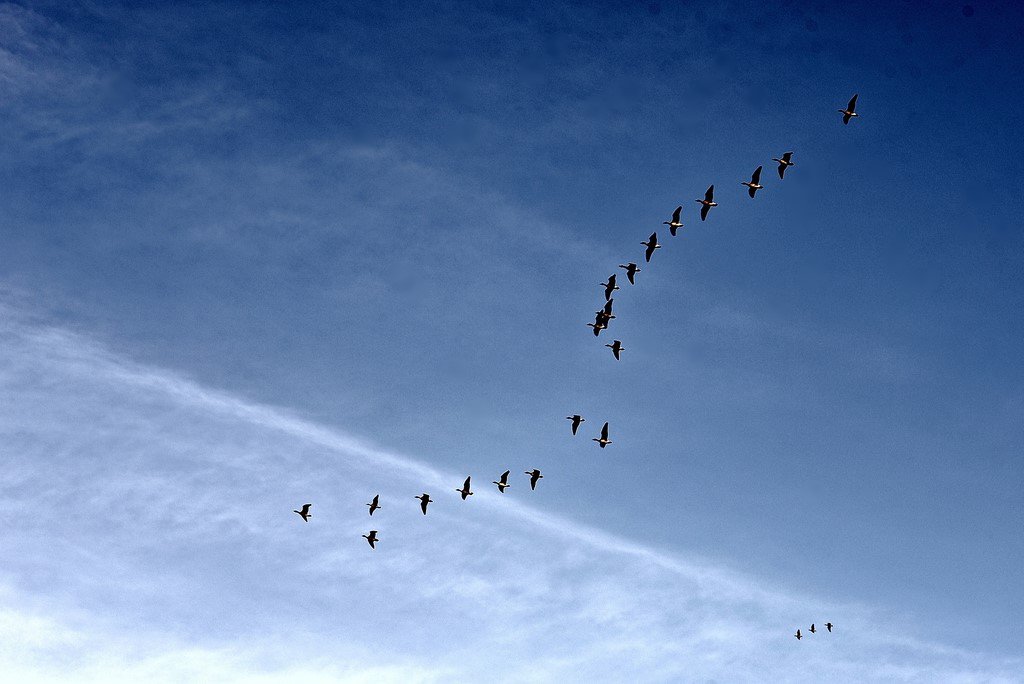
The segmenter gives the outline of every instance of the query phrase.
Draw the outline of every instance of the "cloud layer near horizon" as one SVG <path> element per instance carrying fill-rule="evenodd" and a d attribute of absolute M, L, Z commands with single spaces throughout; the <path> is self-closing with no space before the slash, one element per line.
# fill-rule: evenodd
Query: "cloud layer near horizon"
<path fill-rule="evenodd" d="M 29 320 L 13 309 L 4 309 L 0 333 L 1 424 L 4 466 L 1 476 L 0 669 L 22 681 L 363 681 L 791 681 L 1021 681 L 1021 663 L 948 649 L 902 636 L 907 625 L 877 608 L 829 605 L 820 599 L 788 595 L 715 565 L 649 549 L 557 517 L 558 503 L 526 489 L 524 475 L 503 498 L 486 485 L 498 473 L 473 473 L 476 495 L 464 504 L 453 491 L 462 478 L 280 410 L 247 402 L 170 373 L 120 359 L 82 336 Z M 839 629 L 796 643 L 792 629 L 831 619 Z M 436 501 L 427 517 L 420 516 L 413 495 L 429 490 Z M 384 508 L 371 521 L 362 504 L 379 491 Z M 305 526 L 290 510 L 309 500 L 314 518 Z M 373 552 L 360 537 L 372 524 L 383 540 Z M 508 463 L 514 474 L 530 464 Z"/>

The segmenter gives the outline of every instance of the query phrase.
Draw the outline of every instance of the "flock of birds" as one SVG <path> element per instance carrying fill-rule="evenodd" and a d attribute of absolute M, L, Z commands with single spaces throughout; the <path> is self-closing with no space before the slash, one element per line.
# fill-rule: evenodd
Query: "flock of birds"
<path fill-rule="evenodd" d="M 595 322 L 586 324 L 592 328 L 595 337 L 608 328 L 613 318 L 614 291 L 621 289 L 616 282 L 617 277 L 614 273 L 601 285 L 604 289 L 604 306 L 596 312 Z M 694 200 L 701 205 L 700 212 L 701 221 L 706 221 L 711 209 L 719 205 L 714 199 L 714 184 L 707 188 L 703 198 Z M 758 166 L 751 175 L 750 181 L 741 182 L 748 190 L 749 198 L 755 198 L 757 191 L 765 188 L 761 183 L 762 166 Z M 646 247 L 644 255 L 646 263 L 650 263 L 653 255 L 661 246 L 656 230 L 641 244 Z M 771 160 L 778 163 L 777 170 L 780 180 L 784 178 L 787 169 L 795 165 L 792 159 L 794 153 L 789 151 Z M 837 110 L 843 117 L 844 126 L 859 114 L 855 111 L 858 95 L 854 94 L 844 109 Z M 662 222 L 669 227 L 671 236 L 676 237 L 678 229 L 685 225 L 681 222 L 682 204 L 674 210 L 670 221 Z M 617 265 L 623 270 L 630 285 L 635 285 L 636 274 L 642 271 L 635 262 Z M 603 449 L 613 442 L 609 439 L 609 422 L 605 421 L 599 436 L 591 439 Z M 511 470 L 505 470 L 493 483 L 502 494 L 511 486 L 508 481 Z M 535 468 L 524 472 L 529 478 L 531 490 L 535 490 L 539 480 L 544 477 L 539 469 Z M 455 489 L 464 501 L 473 494 L 471 487 L 471 476 L 467 476 L 462 487 Z M 614 359 L 619 360 L 624 349 L 620 340 L 614 339 L 612 343 L 603 345 L 611 349 Z M 571 435 L 576 436 L 580 425 L 586 420 L 580 414 L 565 417 L 571 421 Z M 412 498 L 420 500 L 420 508 L 423 515 L 427 515 L 428 505 L 434 501 L 427 492 Z M 362 536 L 373 550 L 379 540 L 378 530 L 371 530 Z M 311 516 L 310 510 L 313 504 L 305 503 L 301 508 L 293 511 L 307 523 Z M 370 503 L 365 504 L 369 509 L 369 515 L 382 508 L 379 503 L 380 494 L 376 494 Z M 804 636 L 798 628 L 794 635 L 799 642 Z M 832 632 L 833 624 L 829 622 L 824 624 L 828 632 Z M 813 622 L 809 631 L 812 635 L 817 631 Z"/>

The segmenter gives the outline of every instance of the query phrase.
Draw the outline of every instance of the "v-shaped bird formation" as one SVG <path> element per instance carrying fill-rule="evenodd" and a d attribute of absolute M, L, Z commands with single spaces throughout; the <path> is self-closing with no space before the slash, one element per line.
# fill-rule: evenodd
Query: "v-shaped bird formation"
<path fill-rule="evenodd" d="M 614 292 L 620 289 L 616 281 L 617 276 L 614 272 L 602 283 L 604 302 L 601 308 L 595 312 L 595 321 L 587 324 L 595 337 L 608 328 L 613 318 Z M 707 220 L 711 209 L 720 206 L 715 199 L 715 184 L 710 184 L 705 192 L 703 198 L 693 200 L 700 205 L 699 214 L 702 222 Z M 749 181 L 741 181 L 751 199 L 755 199 L 758 191 L 766 188 L 761 182 L 763 165 L 758 165 L 751 175 Z M 685 226 L 682 220 L 683 205 L 679 205 L 672 212 L 671 220 L 661 222 L 669 227 L 671 237 L 677 237 L 677 230 Z M 787 169 L 794 166 L 793 151 L 786 151 L 780 157 L 771 159 L 778 164 L 777 170 L 780 181 L 784 179 Z M 641 245 L 645 246 L 644 261 L 649 264 L 655 252 L 663 247 L 659 242 L 656 230 Z M 859 115 L 856 111 L 858 95 L 854 94 L 845 107 L 837 110 L 841 114 L 844 126 Z M 636 275 L 642 271 L 634 261 L 618 264 L 618 268 L 623 269 L 630 285 L 636 285 Z M 598 437 L 591 438 L 602 450 L 611 444 L 609 421 L 605 421 Z M 461 488 L 454 488 L 464 502 L 475 493 L 471 489 L 471 476 L 467 476 Z M 508 480 L 511 471 L 507 469 L 493 483 L 502 495 L 511 485 Z M 540 469 L 534 468 L 523 472 L 529 477 L 530 489 L 535 490 L 540 479 L 544 478 Z M 580 413 L 565 417 L 571 422 L 571 432 L 574 437 L 586 419 Z M 419 501 L 422 514 L 426 517 L 429 504 L 434 503 L 429 494 L 425 492 L 414 498 Z M 612 343 L 603 345 L 610 349 L 617 362 L 625 348 L 620 340 L 616 339 Z M 299 509 L 293 511 L 307 523 L 312 516 L 310 503 L 306 503 Z M 372 549 L 376 548 L 378 530 L 372 530 L 362 536 Z M 378 493 L 367 505 L 370 517 L 381 508 Z M 798 628 L 793 636 L 799 641 L 805 636 Z M 825 624 L 828 634 L 832 632 L 833 624 L 829 621 Z M 813 622 L 808 633 L 816 634 L 816 628 Z"/>

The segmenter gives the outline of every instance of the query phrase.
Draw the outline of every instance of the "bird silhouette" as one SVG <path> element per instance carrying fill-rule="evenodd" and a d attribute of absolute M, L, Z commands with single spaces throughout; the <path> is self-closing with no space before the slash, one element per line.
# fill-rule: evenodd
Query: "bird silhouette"
<path fill-rule="evenodd" d="M 825 625 L 829 633 L 833 632 L 832 631 L 833 624 L 829 622 L 828 621 Z"/>
<path fill-rule="evenodd" d="M 369 508 L 369 515 L 372 516 L 375 511 L 381 508 L 378 502 L 379 500 L 379 494 L 374 496 L 371 503 L 366 504 Z"/>
<path fill-rule="evenodd" d="M 702 221 L 706 220 L 710 208 L 714 207 L 719 205 L 713 200 L 714 190 L 714 185 L 712 184 L 707 190 L 703 200 L 700 199 L 694 200 L 703 205 L 702 206 L 700 214 Z"/>
<path fill-rule="evenodd" d="M 794 636 L 798 641 L 802 639 L 801 631 L 798 629 L 795 634 Z"/>
<path fill-rule="evenodd" d="M 671 236 L 675 237 L 677 229 L 684 226 L 680 221 L 680 215 L 682 206 L 678 206 L 674 211 L 671 221 L 663 221 L 663 224 L 669 226 Z"/>
<path fill-rule="evenodd" d="M 764 188 L 760 183 L 760 177 L 762 169 L 762 166 L 758 166 L 756 170 L 753 173 L 750 182 L 743 182 L 742 184 L 748 187 L 749 197 L 754 198 L 757 190 Z"/>
<path fill-rule="evenodd" d="M 300 515 L 305 522 L 308 522 L 308 520 L 311 516 L 310 509 L 312 504 L 306 503 L 301 508 L 301 510 L 292 511 Z"/>
<path fill-rule="evenodd" d="M 646 246 L 645 257 L 646 262 L 650 262 L 652 256 L 655 250 L 662 247 L 657 240 L 657 233 L 653 232 L 647 241 L 642 242 L 641 244 Z"/>
<path fill-rule="evenodd" d="M 813 622 L 809 630 L 809 632 L 813 634 L 817 631 Z"/>
<path fill-rule="evenodd" d="M 601 434 L 600 438 L 592 438 L 592 440 L 598 443 L 601 448 L 605 448 L 607 445 L 612 443 L 612 441 L 608 439 L 609 425 L 607 421 L 601 430 Z"/>
<path fill-rule="evenodd" d="M 611 298 L 611 295 L 613 291 L 620 289 L 616 284 L 616 275 L 612 273 L 608 278 L 607 282 L 600 284 L 605 288 L 604 293 L 606 301 Z"/>
<path fill-rule="evenodd" d="M 616 318 L 616 316 L 612 313 L 613 309 L 614 297 L 606 301 L 604 306 L 602 310 L 594 313 L 603 315 L 608 320 Z"/>
<path fill-rule="evenodd" d="M 375 544 L 378 540 L 377 536 L 377 530 L 372 530 L 367 534 L 361 536 L 367 540 L 371 548 L 375 548 Z"/>
<path fill-rule="evenodd" d="M 498 481 L 492 481 L 493 484 L 497 485 L 500 493 L 504 493 L 505 488 L 511 487 L 507 482 L 510 471 L 506 470 L 500 477 Z"/>
<path fill-rule="evenodd" d="M 772 158 L 773 161 L 779 162 L 778 171 L 780 179 L 783 179 L 787 168 L 795 165 L 791 160 L 793 152 L 785 152 L 781 158 Z"/>
<path fill-rule="evenodd" d="M 595 336 L 599 336 L 600 332 L 608 327 L 609 317 L 602 311 L 596 312 L 595 321 L 592 323 L 588 323 L 587 326 L 592 327 Z"/>
<path fill-rule="evenodd" d="M 572 421 L 571 426 L 572 434 L 576 436 L 578 428 L 582 422 L 585 422 L 585 419 L 580 415 L 576 414 L 571 416 L 566 417 L 566 419 Z"/>
<path fill-rule="evenodd" d="M 631 285 L 635 285 L 635 274 L 641 271 L 635 263 L 631 262 L 625 265 L 619 263 L 619 267 L 625 269 L 626 273 L 627 279 Z"/>
<path fill-rule="evenodd" d="M 844 115 L 843 120 L 844 125 L 849 123 L 851 118 L 859 116 L 855 110 L 858 95 L 856 93 L 850 100 L 845 110 L 841 109 L 837 110 Z"/>
<path fill-rule="evenodd" d="M 457 489 L 454 491 L 460 492 L 462 500 L 466 500 L 468 496 L 474 495 L 470 488 L 471 480 L 471 476 L 467 477 L 462 488 L 461 489 Z"/>
<path fill-rule="evenodd" d="M 536 485 L 538 480 L 544 478 L 539 469 L 534 469 L 531 471 L 524 471 L 524 473 L 531 476 L 530 479 L 531 490 L 535 490 Z"/>
<path fill-rule="evenodd" d="M 420 505 L 423 515 L 427 515 L 427 508 L 428 504 L 433 502 L 427 493 L 421 495 L 413 498 L 420 500 L 421 504 Z"/>
<path fill-rule="evenodd" d="M 603 345 L 611 349 L 614 356 L 616 360 L 620 360 L 620 352 L 625 349 L 621 345 L 620 340 L 614 340 L 612 344 Z"/>

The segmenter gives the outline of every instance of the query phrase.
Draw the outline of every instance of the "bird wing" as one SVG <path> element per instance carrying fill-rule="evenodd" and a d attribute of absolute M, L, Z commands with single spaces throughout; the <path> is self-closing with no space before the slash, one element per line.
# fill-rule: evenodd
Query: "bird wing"
<path fill-rule="evenodd" d="M 675 209 L 673 213 L 672 220 L 674 222 L 679 222 L 682 206 L 680 205 Z"/>
<path fill-rule="evenodd" d="M 855 111 L 856 104 L 858 96 L 856 93 L 850 100 L 848 104 L 847 111 L 851 112 Z"/>
<path fill-rule="evenodd" d="M 783 163 L 780 163 L 778 167 L 778 172 L 780 179 L 784 179 L 784 174 L 787 167 L 787 165 Z"/>
<path fill-rule="evenodd" d="M 752 184 L 759 184 L 761 172 L 762 170 L 762 166 L 759 166 L 754 172 L 752 176 Z"/>
<path fill-rule="evenodd" d="M 709 202 L 713 201 L 714 185 L 712 184 L 707 190 L 705 194 L 705 201 Z"/>
<path fill-rule="evenodd" d="M 645 251 L 645 258 L 646 262 L 650 262 L 651 257 L 654 251 L 654 243 L 650 242 L 647 247 Z"/>
<path fill-rule="evenodd" d="M 608 435 L 609 428 L 609 424 L 607 421 L 603 426 L 601 434 L 602 439 L 607 439 Z"/>
<path fill-rule="evenodd" d="M 756 193 L 756 189 L 752 187 L 748 187 L 748 193 L 751 198 L 754 198 Z"/>
<path fill-rule="evenodd" d="M 511 471 L 507 470 L 500 476 L 502 477 L 499 478 L 502 483 L 506 483 L 510 472 Z"/>
<path fill-rule="evenodd" d="M 787 152 L 783 154 L 782 159 L 785 162 L 790 162 L 793 152 Z"/>
<path fill-rule="evenodd" d="M 471 477 L 467 477 L 464 483 L 464 489 L 469 490 L 470 488 Z"/>
<path fill-rule="evenodd" d="M 851 118 L 852 117 L 848 114 L 844 114 L 843 120 L 844 124 L 848 124 Z"/>
<path fill-rule="evenodd" d="M 700 212 L 701 219 L 702 221 L 706 220 L 706 217 L 708 214 L 710 207 L 709 205 L 703 205 L 701 209 L 701 214 Z"/>

